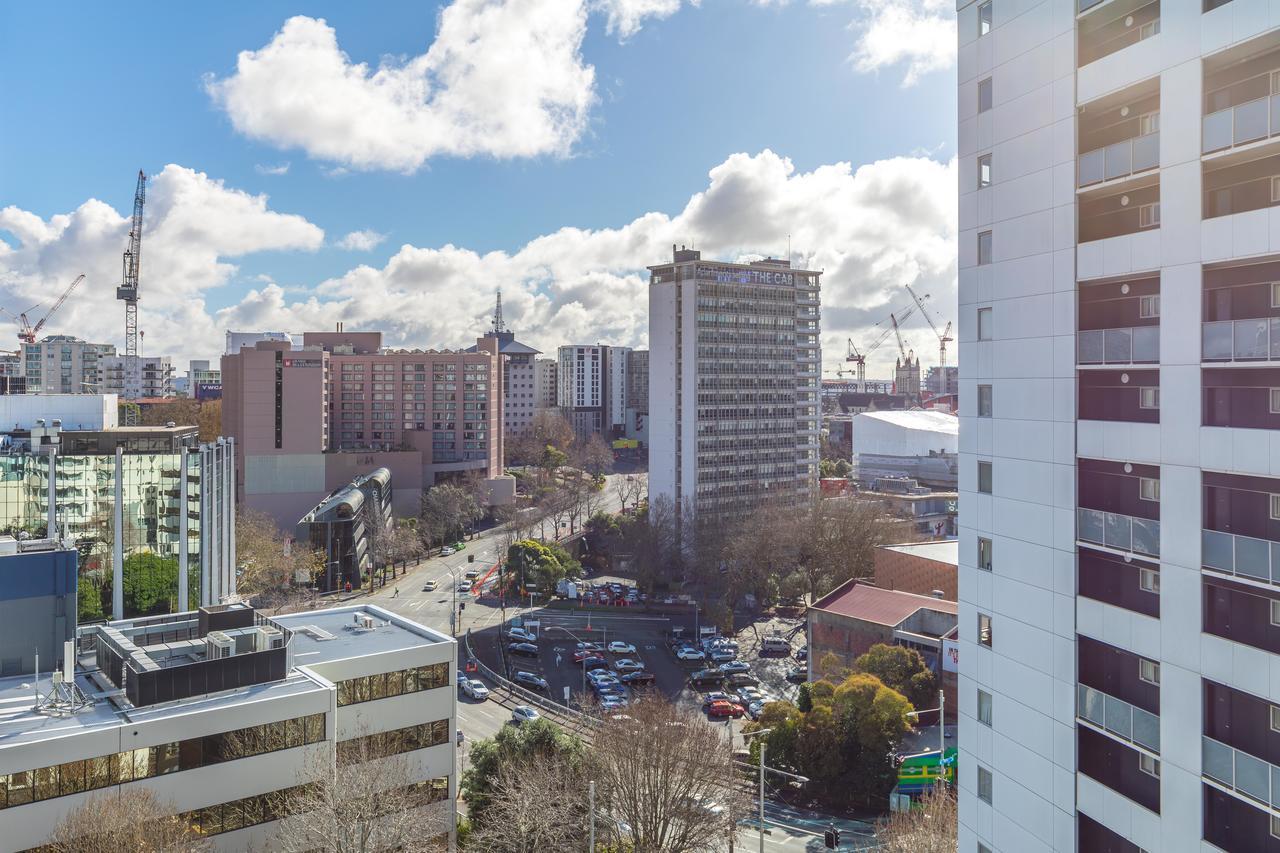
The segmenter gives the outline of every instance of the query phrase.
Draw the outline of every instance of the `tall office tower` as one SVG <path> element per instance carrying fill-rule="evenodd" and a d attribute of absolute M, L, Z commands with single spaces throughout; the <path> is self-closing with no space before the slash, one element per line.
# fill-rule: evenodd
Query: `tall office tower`
<path fill-rule="evenodd" d="M 572 345 L 559 347 L 556 372 L 557 386 L 557 404 L 571 423 L 579 436 L 587 436 L 596 432 L 610 438 L 624 431 L 627 388 L 627 366 L 630 347 L 596 345 Z"/>
<path fill-rule="evenodd" d="M 703 261 L 697 251 L 673 247 L 673 261 L 651 267 L 649 298 L 649 484 L 651 497 L 665 496 L 677 506 L 707 520 L 740 516 L 766 499 L 809 500 L 816 496 L 819 428 L 819 347 L 818 292 L 820 272 L 792 268 L 787 260 L 768 259 L 745 264 Z"/>
<path fill-rule="evenodd" d="M 960 851 L 1259 851 L 1280 843 L 1280 473 L 1272 449 L 1280 419 L 1280 39 L 1280 14 L 1255 0 L 1044 0 L 959 3 L 959 298 L 961 315 Z"/>

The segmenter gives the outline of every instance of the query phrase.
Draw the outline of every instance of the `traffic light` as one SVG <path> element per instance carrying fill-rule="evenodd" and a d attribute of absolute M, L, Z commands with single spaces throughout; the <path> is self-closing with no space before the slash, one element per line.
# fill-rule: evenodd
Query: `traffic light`
<path fill-rule="evenodd" d="M 826 830 L 824 834 L 824 844 L 827 849 L 837 849 L 840 841 L 840 834 L 839 830 L 833 827 Z"/>
<path fill-rule="evenodd" d="M 458 606 L 459 612 L 465 610 L 465 602 L 460 602 Z"/>

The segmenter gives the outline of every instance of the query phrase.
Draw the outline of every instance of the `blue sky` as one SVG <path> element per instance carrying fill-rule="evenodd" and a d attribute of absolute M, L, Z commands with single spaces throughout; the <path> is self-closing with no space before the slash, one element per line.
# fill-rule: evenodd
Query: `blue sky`
<path fill-rule="evenodd" d="M 518 330 L 523 319 L 542 348 L 555 345 L 557 323 L 565 334 L 643 344 L 643 264 L 663 257 L 609 259 L 605 236 L 651 247 L 668 238 L 695 240 L 720 256 L 783 251 L 788 230 L 818 243 L 831 228 L 806 221 L 801 198 L 779 205 L 775 194 L 800 188 L 786 176 L 765 178 L 732 204 L 758 202 L 760 220 L 740 229 L 707 213 L 679 220 L 695 194 L 717 191 L 707 174 L 739 152 L 752 172 L 766 150 L 788 163 L 793 177 L 849 162 L 848 175 L 831 177 L 831 195 L 877 193 L 857 167 L 899 157 L 910 161 L 884 180 L 909 182 L 906 192 L 929 193 L 955 153 L 955 74 L 945 61 L 866 45 L 871 30 L 943 17 L 937 0 L 888 2 L 906 17 L 890 18 L 856 0 L 824 4 L 704 0 L 699 6 L 672 0 L 624 38 L 616 17 L 636 0 L 599 0 L 575 40 L 571 19 L 477 90 L 488 96 L 493 84 L 550 67 L 538 92 L 574 99 L 572 128 L 554 127 L 558 140 L 527 152 L 520 93 L 493 101 L 514 114 L 490 133 L 441 132 L 445 142 L 378 163 L 352 161 L 363 144 L 332 142 L 344 132 L 384 137 L 361 99 L 344 112 L 330 86 L 314 93 L 338 116 L 301 131 L 296 118 L 264 116 L 281 97 L 291 97 L 309 81 L 267 92 L 280 66 L 254 82 L 236 70 L 239 51 L 262 51 L 295 14 L 325 21 L 349 62 L 411 67 L 437 37 L 438 12 L 452 5 L 505 10 L 514 30 L 546 0 L 460 0 L 456 3 L 99 4 L 79 7 L 73 16 L 45 4 L 7 5 L 0 15 L 0 114 L 7 129 L 0 137 L 0 217 L 0 280 L 0 303 L 40 299 L 80 263 L 100 290 L 70 306 L 57 331 L 116 340 L 115 324 L 101 320 L 122 245 L 112 216 L 80 207 L 93 198 L 126 215 L 138 167 L 159 174 L 169 163 L 188 171 L 153 181 L 159 215 L 191 203 L 191 213 L 160 220 L 153 279 L 144 265 L 143 327 L 179 357 L 206 357 L 227 324 L 259 320 L 285 325 L 345 318 L 372 325 L 384 315 L 400 340 L 417 345 L 459 345 L 475 332 L 481 295 L 506 287 Z M 940 310 L 955 270 L 934 257 L 921 260 L 906 246 L 853 264 L 831 295 L 847 296 L 824 325 L 833 341 L 864 328 L 878 309 L 904 301 L 876 276 L 887 267 L 934 288 Z M 82 227 L 21 239 L 15 209 L 58 230 L 56 215 L 77 212 Z M 796 245 L 796 251 L 845 269 L 839 246 Z M 562 249 L 554 259 L 531 258 L 530 240 L 556 234 Z M 343 236 L 363 230 L 385 238 L 367 251 L 342 248 Z M 637 224 L 651 211 L 672 219 L 656 231 Z M 403 321 L 417 310 L 450 318 L 450 323 Z M 541 44 L 567 33 L 565 49 L 542 55 Z M 617 302 L 630 319 L 615 322 L 599 313 Z M 353 292 L 371 289 L 385 302 L 353 302 Z M 482 32 L 486 57 L 502 32 Z M 269 196 L 258 209 L 242 210 L 246 197 Z M 741 185 L 729 167 L 720 192 Z M 102 245 L 83 236 L 98 221 Z M 929 175 L 910 177 L 910 162 L 919 162 Z M 530 139 L 547 117 L 532 115 Z M 566 227 L 591 235 L 572 241 Z M 725 220 L 754 215 L 742 208 Z"/>

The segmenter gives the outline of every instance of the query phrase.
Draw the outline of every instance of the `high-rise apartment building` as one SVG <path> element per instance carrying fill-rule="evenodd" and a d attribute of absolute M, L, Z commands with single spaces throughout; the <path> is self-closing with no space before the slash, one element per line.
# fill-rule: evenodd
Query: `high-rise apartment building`
<path fill-rule="evenodd" d="M 126 356 L 111 354 L 99 358 L 99 393 L 114 393 L 125 399 L 170 397 L 175 395 L 174 370 L 170 356 L 137 356 L 135 370 L 129 374 Z"/>
<path fill-rule="evenodd" d="M 959 369 L 955 366 L 940 367 L 932 366 L 927 372 L 924 382 L 924 389 L 935 395 L 957 395 L 959 390 Z"/>
<path fill-rule="evenodd" d="M 674 249 L 672 262 L 652 266 L 649 293 L 649 495 L 666 497 L 678 507 L 714 517 L 742 514 L 766 499 L 809 500 L 816 496 L 820 421 L 819 404 L 819 272 L 792 268 L 787 260 L 768 259 L 745 264 L 704 261 L 696 250 Z"/>
<path fill-rule="evenodd" d="M 1280 843 L 1280 562 L 1280 476 L 1272 451 L 1280 418 L 1280 13 L 1255 0 L 1044 0 L 959 3 L 960 563 L 960 851 L 1261 851 Z"/>
<path fill-rule="evenodd" d="M 607 346 L 598 344 L 561 346 L 558 351 L 557 378 L 557 404 L 572 424 L 576 433 L 582 437 L 597 432 L 609 438 L 621 433 L 625 427 L 625 414 L 628 378 L 626 373 L 630 347 Z"/>
<path fill-rule="evenodd" d="M 100 358 L 116 355 L 114 345 L 89 343 L 69 335 L 51 335 L 36 343 L 23 343 L 20 348 L 22 362 L 21 369 L 29 392 L 58 393 L 98 393 L 100 389 Z"/>
<path fill-rule="evenodd" d="M 535 410 L 552 409 L 556 407 L 558 399 L 557 376 L 557 360 L 549 358 L 537 358 L 534 362 L 534 394 Z"/>

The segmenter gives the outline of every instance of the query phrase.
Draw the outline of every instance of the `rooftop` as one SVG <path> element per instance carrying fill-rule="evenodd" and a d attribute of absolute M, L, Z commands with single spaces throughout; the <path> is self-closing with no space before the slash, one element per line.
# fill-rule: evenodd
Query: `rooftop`
<path fill-rule="evenodd" d="M 958 556 L 959 544 L 956 539 L 879 546 L 888 550 L 920 557 L 954 566 L 958 565 Z"/>
<path fill-rule="evenodd" d="M 922 430 L 958 435 L 958 417 L 948 412 L 929 410 L 911 409 L 913 410 L 894 410 L 872 411 L 858 414 L 855 419 L 855 426 L 859 419 L 871 419 L 907 429 Z"/>
<path fill-rule="evenodd" d="M 353 606 L 275 616 L 273 621 L 293 631 L 291 647 L 295 667 L 401 650 L 425 644 L 451 642 L 450 637 L 375 606 L 357 605 Z M 372 630 L 357 627 L 357 619 L 362 613 L 372 616 L 376 624 Z"/>
<path fill-rule="evenodd" d="M 811 609 L 832 613 L 895 629 L 917 612 L 925 610 L 954 615 L 958 612 L 957 603 L 933 597 L 880 588 L 870 584 L 854 580 L 848 582 L 813 604 Z"/>

